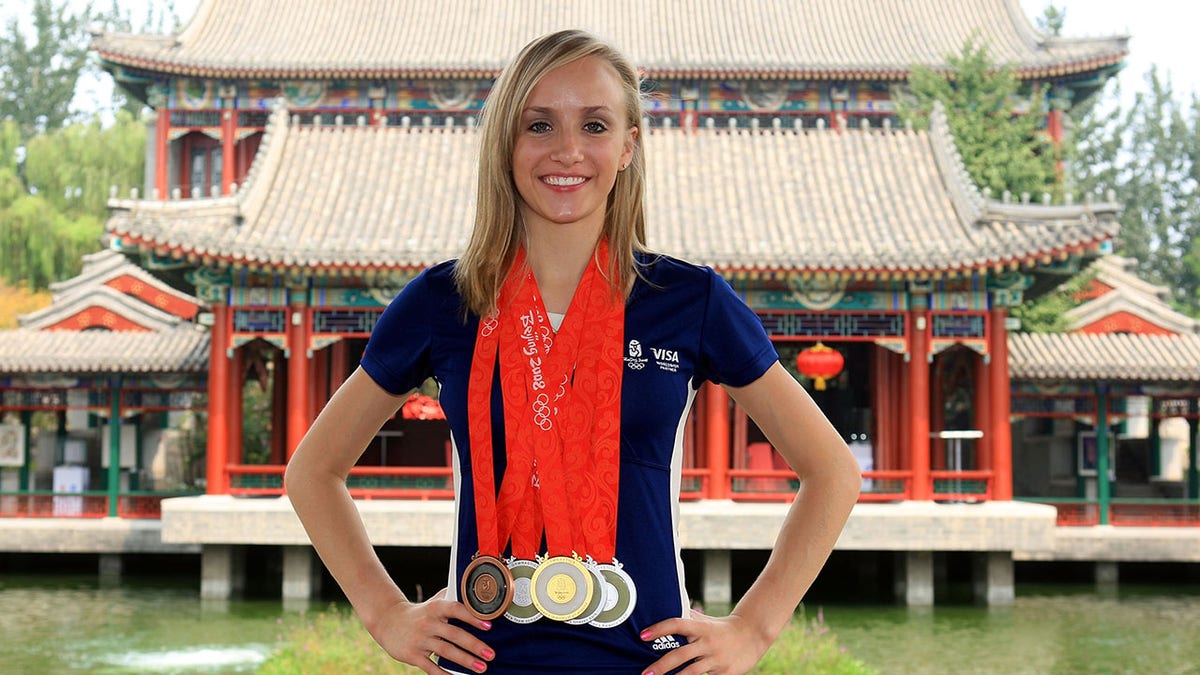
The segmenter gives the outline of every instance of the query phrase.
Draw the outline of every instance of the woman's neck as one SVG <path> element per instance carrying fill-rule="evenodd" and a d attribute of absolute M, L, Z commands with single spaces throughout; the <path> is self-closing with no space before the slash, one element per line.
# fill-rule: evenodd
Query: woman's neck
<path fill-rule="evenodd" d="M 566 313 L 579 282 L 587 266 L 592 261 L 599 232 L 586 236 L 575 228 L 550 228 L 530 233 L 526 243 L 528 264 L 533 272 L 547 312 Z"/>

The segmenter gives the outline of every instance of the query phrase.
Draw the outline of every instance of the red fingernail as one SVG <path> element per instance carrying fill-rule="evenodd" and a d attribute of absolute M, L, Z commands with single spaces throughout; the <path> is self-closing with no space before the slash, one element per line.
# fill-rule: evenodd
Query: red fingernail
<path fill-rule="evenodd" d="M 472 665 L 473 669 L 479 672 L 483 672 L 487 666 L 483 662 L 475 661 Z"/>
<path fill-rule="evenodd" d="M 642 640 L 646 640 L 650 639 L 652 635 L 652 631 L 650 629 L 646 629 L 640 633 L 640 637 Z M 653 675 L 652 671 L 645 674 L 648 675 Z"/>
<path fill-rule="evenodd" d="M 490 660 L 494 659 L 495 655 L 495 652 L 489 648 L 485 648 L 482 652 L 482 655 L 485 659 Z"/>
<path fill-rule="evenodd" d="M 489 630 L 492 628 L 492 623 L 489 621 L 485 620 L 481 622 L 482 629 Z"/>

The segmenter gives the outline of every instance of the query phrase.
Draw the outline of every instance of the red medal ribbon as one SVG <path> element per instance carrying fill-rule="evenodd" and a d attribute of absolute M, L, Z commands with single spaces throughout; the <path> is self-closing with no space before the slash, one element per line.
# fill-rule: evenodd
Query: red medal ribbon
<path fill-rule="evenodd" d="M 557 336 L 552 330 L 533 275 L 526 267 L 524 250 L 520 249 L 501 290 L 498 315 L 480 321 L 468 390 L 469 427 L 480 553 L 497 555 L 511 535 L 513 556 L 532 560 L 539 547 L 543 517 L 550 556 L 584 552 L 600 562 L 610 562 L 615 552 L 620 447 L 620 397 L 623 362 L 624 303 L 602 276 L 608 262 L 608 242 L 600 241 L 593 261 L 585 270 Z M 491 386 L 498 353 L 504 410 L 507 463 L 498 498 L 493 478 L 490 405 Z"/>

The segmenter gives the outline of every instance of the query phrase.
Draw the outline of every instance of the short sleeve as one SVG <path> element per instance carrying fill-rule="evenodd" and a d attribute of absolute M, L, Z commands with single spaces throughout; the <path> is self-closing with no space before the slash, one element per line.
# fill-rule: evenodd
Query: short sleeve
<path fill-rule="evenodd" d="M 701 378 L 720 384 L 737 387 L 748 385 L 761 377 L 779 357 L 767 334 L 760 319 L 734 291 L 725 280 L 711 269 L 707 269 L 709 280 L 708 300 L 701 329 L 699 374 Z"/>
<path fill-rule="evenodd" d="M 430 374 L 430 353 L 432 342 L 432 308 L 437 302 L 428 280 L 429 271 L 427 269 L 407 284 L 382 313 L 372 332 L 360 362 L 361 367 L 384 390 L 397 395 L 407 393 L 421 384 Z"/>

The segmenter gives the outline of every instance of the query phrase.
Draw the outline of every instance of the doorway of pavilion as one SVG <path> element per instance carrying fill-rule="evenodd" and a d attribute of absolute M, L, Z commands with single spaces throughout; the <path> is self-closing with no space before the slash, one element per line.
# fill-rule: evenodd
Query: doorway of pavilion
<path fill-rule="evenodd" d="M 988 442 L 982 431 L 986 426 L 987 387 L 980 385 L 980 374 L 985 371 L 984 356 L 961 344 L 955 344 L 937 354 L 933 360 L 930 379 L 930 419 L 929 462 L 933 499 L 944 501 L 977 501 L 990 496 L 990 460 L 987 454 Z"/>
<path fill-rule="evenodd" d="M 776 341 L 776 348 L 782 364 L 804 387 L 850 448 L 864 471 L 872 471 L 889 460 L 882 457 L 878 439 L 878 420 L 873 399 L 874 387 L 881 386 L 881 377 L 873 353 L 882 348 L 868 342 L 856 341 L 830 342 L 822 344 L 841 353 L 845 364 L 840 373 L 824 381 L 824 388 L 819 388 L 814 380 L 800 373 L 797 367 L 797 356 L 802 350 L 814 346 L 816 342 Z M 758 427 L 739 406 L 735 406 L 732 422 L 731 465 L 731 494 L 736 500 L 754 501 L 791 499 L 798 486 L 794 474 Z"/>

